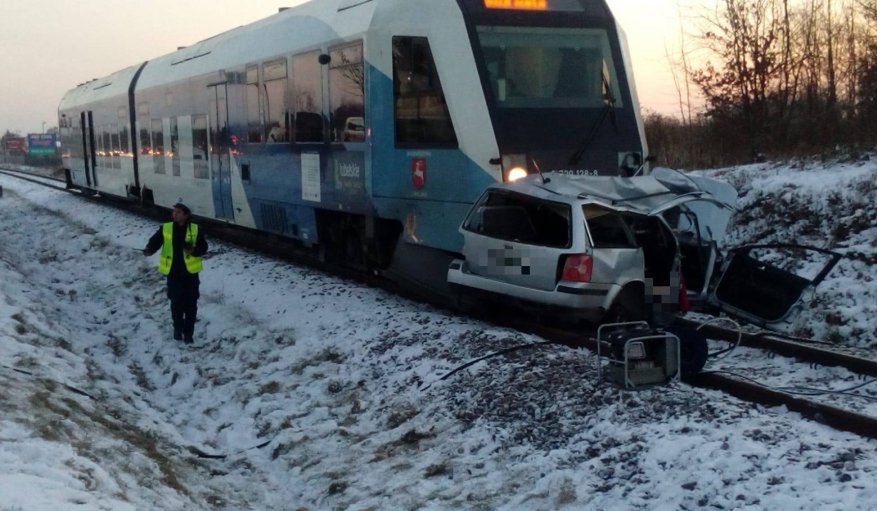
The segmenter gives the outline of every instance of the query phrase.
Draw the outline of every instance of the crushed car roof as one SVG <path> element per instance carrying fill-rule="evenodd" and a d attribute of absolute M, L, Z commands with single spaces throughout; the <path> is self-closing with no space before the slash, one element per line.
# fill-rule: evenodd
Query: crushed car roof
<path fill-rule="evenodd" d="M 693 181 L 674 171 L 661 171 L 650 176 L 624 177 L 596 176 L 575 176 L 553 173 L 545 174 L 544 179 L 538 175 L 532 175 L 518 182 L 499 186 L 513 191 L 546 198 L 557 198 L 558 195 L 573 200 L 581 200 L 645 214 L 654 214 L 683 200 L 716 200 L 710 193 L 702 189 Z"/>

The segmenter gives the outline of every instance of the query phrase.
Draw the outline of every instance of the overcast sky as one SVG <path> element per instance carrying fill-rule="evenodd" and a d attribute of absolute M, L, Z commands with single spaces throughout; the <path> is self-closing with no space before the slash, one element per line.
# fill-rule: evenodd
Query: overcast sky
<path fill-rule="evenodd" d="M 218 33 L 272 15 L 279 7 L 296 5 L 303 2 L 296 0 L 116 0 L 45 0 L 38 2 L 22 0 L 0 0 L 0 119 L 0 134 L 8 129 L 24 133 L 41 131 L 43 121 L 48 127 L 57 125 L 57 106 L 65 91 L 80 83 L 172 51 Z M 633 55 L 634 72 L 643 109 L 673 114 L 677 109 L 676 95 L 664 47 L 678 48 L 679 32 L 677 0 L 608 0 L 628 35 Z M 707 3 L 711 0 L 683 0 Z"/>

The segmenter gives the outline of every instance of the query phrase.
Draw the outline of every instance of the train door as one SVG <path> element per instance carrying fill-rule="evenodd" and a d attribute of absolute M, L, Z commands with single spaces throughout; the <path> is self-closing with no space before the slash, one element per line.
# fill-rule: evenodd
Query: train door
<path fill-rule="evenodd" d="M 80 113 L 80 125 L 82 137 L 84 170 L 87 186 L 91 187 L 91 175 L 90 177 L 91 166 L 89 137 L 89 133 L 87 128 L 86 115 L 85 111 Z"/>
<path fill-rule="evenodd" d="M 88 136 L 89 154 L 90 154 L 91 162 L 92 179 L 90 184 L 93 184 L 94 188 L 98 188 L 97 161 L 96 140 L 95 136 L 93 115 L 93 111 L 88 111 L 87 114 Z"/>
<path fill-rule="evenodd" d="M 366 183 L 366 160 L 368 148 L 366 143 L 367 123 L 371 122 L 365 115 L 365 69 L 363 57 L 363 41 L 357 41 L 329 48 L 330 60 L 327 69 L 330 157 L 328 172 L 334 185 L 334 200 L 355 212 L 366 212 L 368 207 L 368 195 Z"/>
<path fill-rule="evenodd" d="M 231 168 L 229 138 L 227 84 L 223 83 L 207 87 L 210 101 L 210 125 L 211 141 L 210 154 L 212 187 L 216 217 L 221 219 L 234 220 L 231 186 Z"/>

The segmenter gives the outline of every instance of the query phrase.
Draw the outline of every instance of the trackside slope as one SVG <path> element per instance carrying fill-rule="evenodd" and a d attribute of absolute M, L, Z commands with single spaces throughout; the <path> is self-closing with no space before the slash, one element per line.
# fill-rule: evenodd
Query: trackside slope
<path fill-rule="evenodd" d="M 778 243 L 805 244 L 837 251 L 845 257 L 811 297 L 807 297 L 805 306 L 791 323 L 790 332 L 801 336 L 822 339 L 842 345 L 873 349 L 877 347 L 877 226 L 877 163 L 873 155 L 838 158 L 830 161 L 806 160 L 758 164 L 701 172 L 728 181 L 740 191 L 739 212 L 733 217 L 727 245 Z"/>

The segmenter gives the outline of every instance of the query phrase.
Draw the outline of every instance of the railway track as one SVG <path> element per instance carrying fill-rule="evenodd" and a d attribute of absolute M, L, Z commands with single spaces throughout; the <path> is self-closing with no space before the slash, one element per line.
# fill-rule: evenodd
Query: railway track
<path fill-rule="evenodd" d="M 803 362 L 833 367 L 841 367 L 856 373 L 872 377 L 877 377 L 877 360 L 859 357 L 832 349 L 826 348 L 831 344 L 807 339 L 788 337 L 768 332 L 742 333 L 740 340 L 740 346 L 760 349 Z M 707 325 L 700 330 L 710 338 L 730 342 L 737 342 L 739 333 L 719 327 Z M 702 324 L 692 321 L 680 320 L 679 324 L 692 328 L 697 328 Z"/>
<path fill-rule="evenodd" d="M 769 407 L 782 406 L 807 418 L 839 430 L 877 440 L 877 418 L 776 389 L 721 371 L 708 371 L 686 379 L 686 383 L 696 387 L 721 391 L 746 401 Z M 266 236 L 220 225 L 211 229 L 212 235 L 229 242 L 260 251 L 290 262 L 307 265 L 346 279 L 350 279 L 409 298 L 441 307 L 447 307 L 447 302 L 386 279 L 356 271 L 343 266 L 321 263 L 297 251 L 295 245 L 274 237 L 267 241 Z M 740 346 L 755 348 L 809 363 L 825 366 L 842 367 L 854 373 L 877 378 L 877 360 L 859 357 L 826 348 L 827 344 L 807 339 L 786 338 L 765 332 L 743 334 L 739 338 Z M 539 336 L 547 340 L 568 346 L 586 348 L 596 352 L 597 342 L 592 332 L 573 331 L 545 326 L 530 320 L 498 316 L 484 317 L 479 315 L 478 319 Z M 65 186 L 56 184 L 63 181 L 0 166 L 0 173 L 59 190 L 70 192 Z M 737 342 L 739 333 L 716 326 L 706 325 L 701 329 L 709 338 L 731 342 Z M 163 218 L 164 214 L 158 209 L 124 203 L 125 209 L 154 218 Z M 679 325 L 690 328 L 701 327 L 700 323 L 679 319 Z"/>
<path fill-rule="evenodd" d="M 877 440 L 877 418 L 780 390 L 722 371 L 706 371 L 693 377 L 686 378 L 684 382 L 695 387 L 720 391 L 746 401 L 769 407 L 782 406 L 807 418 L 838 430 L 852 433 Z M 822 348 L 772 338 L 768 333 L 745 334 L 740 345 L 761 349 L 811 363 L 843 367 L 858 374 L 867 375 L 877 374 L 877 361 L 855 357 Z M 516 328 L 565 345 L 584 347 L 596 353 L 597 341 L 593 335 L 572 332 L 541 326 L 529 326 L 518 323 Z M 737 340 L 738 332 L 710 326 L 703 329 L 708 337 L 733 342 Z M 701 324 L 681 319 L 680 326 L 695 327 Z"/>
<path fill-rule="evenodd" d="M 13 169 L 0 165 L 0 174 L 6 175 L 51 188 L 63 191 L 71 191 L 66 188 L 66 184 L 63 180 L 24 171 Z"/>
<path fill-rule="evenodd" d="M 720 371 L 706 371 L 690 381 L 694 385 L 723 391 L 736 397 L 768 406 L 786 406 L 789 410 L 797 412 L 803 416 L 838 429 L 877 440 L 877 418 L 854 411 L 772 388 L 754 381 L 748 381 L 741 376 Z M 762 350 L 801 362 L 828 367 L 839 367 L 864 377 L 877 377 L 877 360 L 852 355 L 827 348 L 830 344 L 809 339 L 791 338 L 769 332 L 742 333 L 706 324 L 701 330 L 710 338 L 732 342 L 739 340 L 739 346 Z M 681 320 L 683 326 L 698 327 L 699 323 Z"/>

